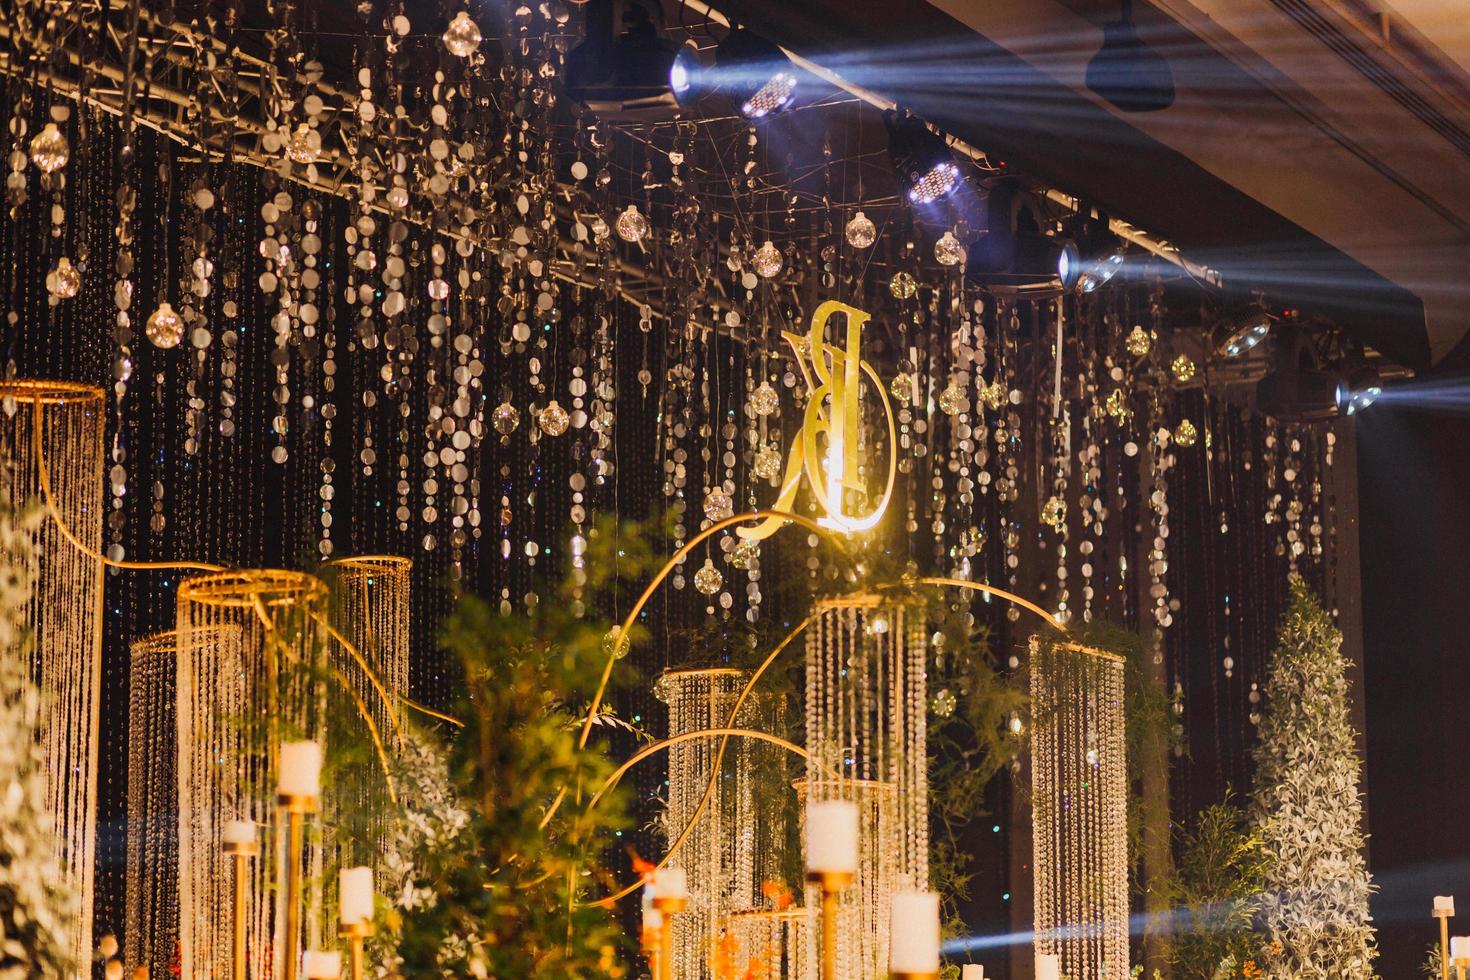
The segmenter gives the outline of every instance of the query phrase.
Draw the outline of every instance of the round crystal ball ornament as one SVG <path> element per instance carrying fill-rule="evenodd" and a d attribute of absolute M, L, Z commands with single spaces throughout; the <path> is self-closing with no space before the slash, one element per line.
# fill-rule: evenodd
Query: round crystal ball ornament
<path fill-rule="evenodd" d="M 768 381 L 763 381 L 752 394 L 751 398 L 752 406 L 757 415 L 763 417 L 771 415 L 779 406 L 779 395 Z"/>
<path fill-rule="evenodd" d="M 913 380 L 912 376 L 904 372 L 900 372 L 893 377 L 890 383 L 890 393 L 894 400 L 902 406 L 908 406 L 912 396 Z"/>
<path fill-rule="evenodd" d="M 58 261 L 56 267 L 46 276 L 46 287 L 49 293 L 59 299 L 68 299 L 76 296 L 80 289 L 81 283 L 81 276 L 79 271 L 67 257 L 61 257 Z"/>
<path fill-rule="evenodd" d="M 494 410 L 492 414 L 492 424 L 496 431 L 502 435 L 507 436 L 514 432 L 518 427 L 520 419 L 520 413 L 510 402 L 502 402 Z"/>
<path fill-rule="evenodd" d="M 646 235 L 648 231 L 648 225 L 646 220 L 635 205 L 630 204 L 618 217 L 615 223 L 616 230 L 620 238 L 629 243 L 635 243 L 641 241 Z"/>
<path fill-rule="evenodd" d="M 731 551 L 730 564 L 737 569 L 745 570 L 750 568 L 759 555 L 759 547 L 756 541 L 740 540 Z"/>
<path fill-rule="evenodd" d="M 935 244 L 934 248 L 935 258 L 943 266 L 954 266 L 963 262 L 965 258 L 965 251 L 963 246 L 951 231 L 946 231 Z"/>
<path fill-rule="evenodd" d="M 763 479 L 771 479 L 779 474 L 781 465 L 781 455 L 775 447 L 769 446 L 763 446 L 756 454 L 751 468 L 757 477 Z"/>
<path fill-rule="evenodd" d="M 705 516 L 710 522 L 717 522 L 733 516 L 733 501 L 730 495 L 721 487 L 714 487 L 709 490 L 705 496 L 703 508 Z"/>
<path fill-rule="evenodd" d="M 753 255 L 753 266 L 757 274 L 763 278 L 773 278 L 781 272 L 784 263 L 780 252 L 771 241 L 767 240 Z"/>
<path fill-rule="evenodd" d="M 847 241 L 853 248 L 867 248 L 875 242 L 877 233 L 875 225 L 862 211 L 858 211 L 845 227 L 845 236 Z"/>
<path fill-rule="evenodd" d="M 1175 444 L 1186 449 L 1196 444 L 1198 437 L 1198 431 L 1195 425 L 1188 419 L 1184 419 L 1179 423 L 1174 432 L 1173 436 Z"/>
<path fill-rule="evenodd" d="M 1197 368 L 1194 362 L 1186 354 L 1180 353 L 1171 364 L 1171 370 L 1176 381 L 1183 383 L 1190 381 L 1196 376 Z"/>
<path fill-rule="evenodd" d="M 947 415 L 952 416 L 958 415 L 966 409 L 966 400 L 964 392 L 957 384 L 951 382 L 940 394 L 938 401 L 939 408 Z"/>
<path fill-rule="evenodd" d="M 560 406 L 556 400 L 552 400 L 539 414 L 537 421 L 542 431 L 551 436 L 558 436 L 566 432 L 570 423 L 570 417 L 566 410 Z"/>
<path fill-rule="evenodd" d="M 468 57 L 478 49 L 483 39 L 481 32 L 474 20 L 464 11 L 460 11 L 450 22 L 443 36 L 445 47 L 452 55 L 462 58 Z"/>
<path fill-rule="evenodd" d="M 899 299 L 910 299 L 917 293 L 917 282 L 911 274 L 906 272 L 899 272 L 890 280 L 889 287 L 891 295 Z"/>
<path fill-rule="evenodd" d="M 69 143 L 55 122 L 47 124 L 31 141 L 30 152 L 32 162 L 43 172 L 49 174 L 54 173 L 66 165 L 69 159 Z"/>
<path fill-rule="evenodd" d="M 1125 346 L 1129 353 L 1136 357 L 1142 357 L 1148 354 L 1152 348 L 1154 339 L 1151 331 L 1145 331 L 1141 325 L 1135 325 L 1125 340 Z"/>
<path fill-rule="evenodd" d="M 157 309 L 146 321 L 145 332 L 149 340 L 157 347 L 163 349 L 170 349 L 175 347 L 182 341 L 184 333 L 184 322 L 167 301 L 161 303 Z"/>
<path fill-rule="evenodd" d="M 309 164 L 314 162 L 319 158 L 321 147 L 321 138 L 318 132 L 306 124 L 302 122 L 291 135 L 287 143 L 286 151 L 289 159 L 298 164 Z"/>
<path fill-rule="evenodd" d="M 1042 522 L 1054 528 L 1061 528 L 1066 522 L 1066 502 L 1060 495 L 1053 495 L 1043 505 L 1041 515 Z"/>
<path fill-rule="evenodd" d="M 704 564 L 696 572 L 694 576 L 694 585 L 697 591 L 706 596 L 712 596 L 719 591 L 723 584 L 723 576 L 708 557 Z"/>

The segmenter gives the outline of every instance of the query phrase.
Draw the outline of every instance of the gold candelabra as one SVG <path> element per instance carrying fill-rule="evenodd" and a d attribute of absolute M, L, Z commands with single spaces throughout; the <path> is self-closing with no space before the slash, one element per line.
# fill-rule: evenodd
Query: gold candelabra
<path fill-rule="evenodd" d="M 842 891 L 851 886 L 855 877 L 851 872 L 813 871 L 806 876 L 808 881 L 818 886 L 820 894 L 822 933 L 822 963 L 821 980 L 838 980 L 837 961 L 837 943 L 839 899 Z"/>
<path fill-rule="evenodd" d="M 663 937 L 667 929 L 666 924 L 661 924 L 657 927 L 645 927 L 641 930 L 640 941 L 641 950 L 649 966 L 650 976 L 658 980 L 661 976 L 661 959 L 660 954 L 664 941 Z"/>
<path fill-rule="evenodd" d="M 351 980 L 364 980 L 364 941 L 375 933 L 371 921 L 363 920 L 358 922 L 344 924 L 340 926 L 338 935 L 348 941 L 349 951 L 349 973 Z"/>
<path fill-rule="evenodd" d="M 232 980 L 247 980 L 247 910 L 248 862 L 259 854 L 258 842 L 252 841 L 226 841 L 223 850 L 233 858 L 234 881 L 232 962 Z"/>
<path fill-rule="evenodd" d="M 663 920 L 660 930 L 660 951 L 658 957 L 658 977 L 662 980 L 672 980 L 673 968 L 673 916 L 686 910 L 690 900 L 685 896 L 656 896 L 652 901 L 652 906 L 662 914 Z"/>
<path fill-rule="evenodd" d="M 300 932 L 303 882 L 301 862 L 304 839 L 304 822 L 306 816 L 319 810 L 319 797 L 284 793 L 277 796 L 277 803 L 286 816 L 288 834 L 285 858 L 287 869 L 286 918 L 284 942 L 285 959 L 284 968 L 284 980 L 298 980 L 301 954 L 301 939 Z"/>

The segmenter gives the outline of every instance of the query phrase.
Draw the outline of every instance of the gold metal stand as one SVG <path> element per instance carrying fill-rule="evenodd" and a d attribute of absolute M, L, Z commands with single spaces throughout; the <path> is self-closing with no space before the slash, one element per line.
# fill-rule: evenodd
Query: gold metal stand
<path fill-rule="evenodd" d="M 1440 944 L 1442 972 L 1441 980 L 1450 980 L 1450 972 L 1451 964 L 1449 946 L 1449 926 L 1450 912 L 1437 909 L 1432 913 L 1440 922 Z"/>
<path fill-rule="evenodd" d="M 900 971 L 894 971 L 890 973 L 890 980 L 937 980 L 940 975 L 938 972 L 922 972 Z"/>
<path fill-rule="evenodd" d="M 319 797 L 279 794 L 276 802 L 287 818 L 288 838 L 284 859 L 287 865 L 286 918 L 284 944 L 285 961 L 283 973 L 285 980 L 298 980 L 301 960 L 302 875 L 301 861 L 304 842 L 304 821 L 306 816 L 319 810 Z"/>
<path fill-rule="evenodd" d="M 1461 957 L 1453 960 L 1457 974 L 1457 980 L 1466 980 L 1466 968 L 1470 966 L 1470 958 Z"/>
<path fill-rule="evenodd" d="M 359 922 L 342 925 L 339 929 L 338 936 L 348 940 L 349 952 L 350 975 L 351 980 L 364 980 L 364 944 L 366 939 L 374 934 L 372 921 L 364 920 Z"/>
<path fill-rule="evenodd" d="M 659 980 L 672 980 L 673 972 L 673 916 L 686 910 L 689 902 L 688 898 L 655 897 L 652 902 L 653 907 L 663 915 L 663 924 L 661 930 L 661 950 L 658 958 Z"/>
<path fill-rule="evenodd" d="M 845 872 L 808 872 L 807 880 L 819 887 L 821 896 L 822 948 L 822 969 L 819 980 L 838 980 L 837 963 L 837 942 L 839 897 L 842 891 L 851 886 L 855 875 Z"/>
<path fill-rule="evenodd" d="M 660 953 L 663 943 L 663 935 L 668 931 L 666 924 L 657 928 L 646 928 L 641 930 L 640 941 L 640 948 L 649 966 L 650 976 L 656 980 L 660 979 L 661 960 Z"/>
<path fill-rule="evenodd" d="M 249 860 L 259 855 L 259 843 L 252 841 L 244 843 L 224 843 L 224 852 L 233 857 L 234 879 L 232 968 L 232 980 L 247 980 L 247 919 L 246 910 Z"/>

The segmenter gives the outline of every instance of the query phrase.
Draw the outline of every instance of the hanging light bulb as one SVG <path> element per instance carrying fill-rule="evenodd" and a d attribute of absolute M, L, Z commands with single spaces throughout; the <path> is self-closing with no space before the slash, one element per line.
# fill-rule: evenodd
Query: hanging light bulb
<path fill-rule="evenodd" d="M 770 385 L 769 381 L 764 381 L 751 394 L 752 406 L 757 415 L 764 417 L 772 414 L 779 406 L 779 396 L 775 389 Z"/>
<path fill-rule="evenodd" d="M 779 274 L 784 266 L 780 251 L 768 239 L 753 255 L 753 266 L 757 274 L 763 278 L 772 278 Z"/>
<path fill-rule="evenodd" d="M 934 251 L 936 259 L 943 266 L 954 266 L 960 264 L 965 259 L 965 250 L 962 244 L 951 231 L 946 231 L 935 244 Z"/>
<path fill-rule="evenodd" d="M 862 211 L 858 211 L 845 227 L 845 237 L 849 244 L 855 248 L 867 248 L 875 242 L 877 233 L 875 225 Z"/>
<path fill-rule="evenodd" d="M 467 12 L 462 10 L 450 22 L 443 36 L 444 43 L 448 51 L 456 57 L 466 58 L 477 50 L 483 39 L 482 35 L 476 23 L 470 17 Z"/>
<path fill-rule="evenodd" d="M 81 278 L 79 270 L 72 264 L 69 258 L 63 256 L 58 261 L 56 267 L 46 276 L 46 287 L 49 293 L 59 299 L 70 299 L 78 294 L 81 284 Z"/>
<path fill-rule="evenodd" d="M 717 486 L 710 489 L 706 494 L 703 508 L 706 518 L 712 522 L 717 522 L 733 516 L 733 501 L 729 493 L 722 487 Z"/>
<path fill-rule="evenodd" d="M 619 237 L 630 243 L 640 242 L 646 235 L 648 231 L 647 221 L 634 204 L 629 204 L 625 210 L 618 216 L 615 225 Z"/>
<path fill-rule="evenodd" d="M 707 558 L 703 566 L 697 570 L 694 576 L 694 584 L 696 589 L 705 596 L 712 596 L 719 591 L 723 584 L 723 577 L 719 571 L 713 564 L 711 560 Z"/>
<path fill-rule="evenodd" d="M 31 161 L 43 172 L 49 174 L 54 173 L 66 165 L 69 159 L 69 143 L 55 122 L 47 124 L 32 140 L 30 145 Z"/>
<path fill-rule="evenodd" d="M 176 347 L 182 340 L 184 332 L 184 321 L 172 308 L 168 302 L 164 300 L 146 322 L 144 331 L 149 340 L 158 348 L 169 349 Z"/>
<path fill-rule="evenodd" d="M 509 401 L 503 401 L 494 410 L 492 414 L 492 424 L 496 431 L 503 436 L 509 436 L 517 429 L 520 419 L 520 413 Z"/>

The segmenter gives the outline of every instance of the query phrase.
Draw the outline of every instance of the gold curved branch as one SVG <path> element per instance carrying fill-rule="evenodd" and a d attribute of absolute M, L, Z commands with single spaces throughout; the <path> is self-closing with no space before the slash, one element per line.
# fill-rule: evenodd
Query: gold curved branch
<path fill-rule="evenodd" d="M 210 572 L 221 572 L 229 570 L 224 566 L 190 561 L 141 562 L 137 561 L 121 561 L 108 558 L 105 554 L 88 546 L 78 538 L 67 524 L 54 500 L 51 488 L 44 447 L 44 431 L 42 411 L 43 399 L 39 393 L 32 398 L 33 418 L 33 451 L 36 457 L 43 502 L 47 512 L 64 538 L 81 553 L 104 566 L 127 570 L 154 570 L 189 569 Z"/>
<path fill-rule="evenodd" d="M 389 720 L 392 725 L 395 738 L 401 746 L 403 736 L 401 727 L 393 701 L 385 687 L 365 658 L 352 642 L 319 613 L 310 611 L 309 616 L 327 631 L 328 635 L 344 649 L 348 652 L 365 674 L 383 702 Z"/>
<path fill-rule="evenodd" d="M 618 767 L 591 798 L 587 806 L 589 812 L 604 797 L 631 768 L 648 758 L 684 742 L 708 738 L 721 738 L 721 756 L 724 747 L 732 737 L 750 738 L 773 744 L 805 760 L 809 755 L 803 748 L 770 733 L 735 727 L 722 727 L 686 732 L 645 746 Z M 653 870 L 662 869 L 676 853 L 700 818 L 707 803 L 710 791 L 707 787 L 706 794 L 677 840 L 655 866 Z M 642 879 L 612 894 L 588 903 L 589 906 L 610 906 L 631 894 L 644 884 Z M 721 759 L 717 758 L 712 770 L 712 786 L 720 770 Z"/>
<path fill-rule="evenodd" d="M 403 694 L 397 694 L 398 700 L 405 706 L 426 715 L 448 723 L 454 726 L 464 728 L 465 722 L 457 717 L 438 711 L 414 700 Z"/>
<path fill-rule="evenodd" d="M 1016 594 L 985 583 L 979 583 L 963 579 L 944 577 L 926 577 L 917 579 L 912 583 L 892 583 L 878 586 L 878 590 L 890 590 L 906 587 L 911 584 L 956 587 L 995 596 L 1006 600 L 1038 616 L 1054 628 L 1062 629 L 1065 633 L 1065 628 L 1056 618 L 1034 603 Z"/>
<path fill-rule="evenodd" d="M 366 704 L 353 688 L 349 680 L 340 669 L 334 666 L 332 669 L 342 687 L 352 698 L 362 719 L 368 727 L 392 803 L 397 806 L 398 799 L 391 769 L 391 764 L 379 731 Z"/>

